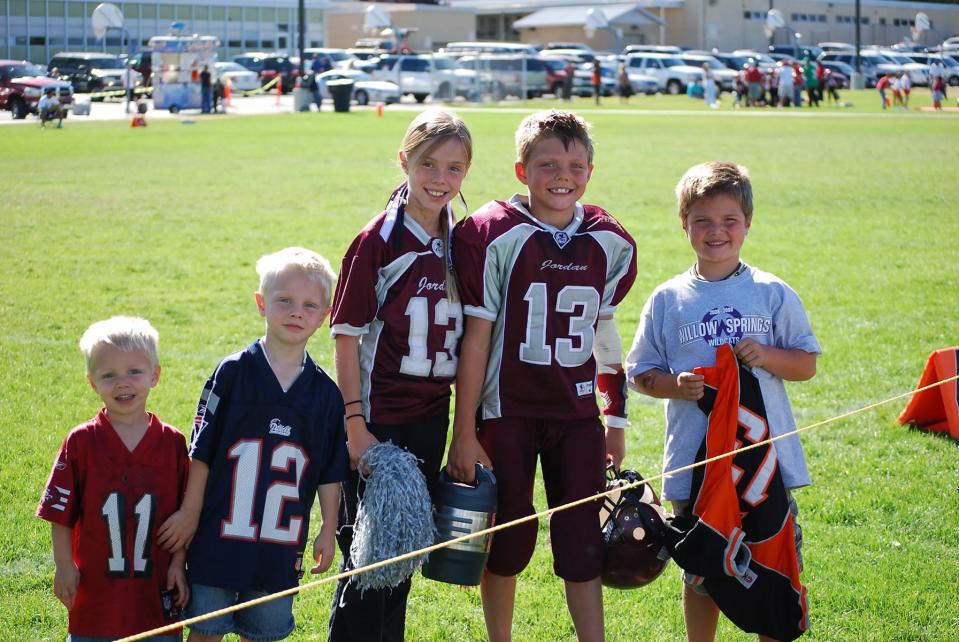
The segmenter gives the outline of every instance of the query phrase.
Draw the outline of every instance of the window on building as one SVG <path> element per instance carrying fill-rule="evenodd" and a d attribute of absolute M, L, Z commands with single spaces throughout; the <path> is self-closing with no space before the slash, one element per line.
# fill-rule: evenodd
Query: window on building
<path fill-rule="evenodd" d="M 42 46 L 46 45 L 46 36 L 29 36 L 29 44 L 32 46 Z"/>
<path fill-rule="evenodd" d="M 265 50 L 271 50 L 275 48 L 275 41 L 273 40 L 263 40 L 261 43 L 261 48 Z"/>
<path fill-rule="evenodd" d="M 48 16 L 51 17 L 61 18 L 65 16 L 66 8 L 65 2 L 61 0 L 50 0 L 48 3 Z M 2 2 L 0 2 L 0 10 L 2 10 Z"/>
<path fill-rule="evenodd" d="M 192 20 L 192 13 L 190 5 L 175 5 L 175 19 L 181 21 L 187 21 Z"/>
<path fill-rule="evenodd" d="M 228 47 L 232 49 L 237 49 L 241 48 L 241 41 L 239 40 L 229 40 L 228 43 Z"/>
<path fill-rule="evenodd" d="M 253 40 L 249 39 L 245 41 L 244 48 L 252 50 L 252 49 L 256 49 L 258 48 L 258 44 L 257 40 Z"/>
<path fill-rule="evenodd" d="M 243 7 L 243 19 L 245 23 L 259 22 L 258 8 L 256 7 Z"/>
<path fill-rule="evenodd" d="M 158 18 L 162 20 L 173 20 L 174 11 L 172 5 L 158 5 Z"/>
<path fill-rule="evenodd" d="M 214 21 L 224 21 L 226 18 L 226 11 L 225 7 L 219 6 L 214 6 L 210 8 L 210 19 Z"/>
<path fill-rule="evenodd" d="M 26 4 L 25 0 L 10 0 L 9 7 L 11 17 L 12 16 L 26 16 Z M 18 56 L 13 56 L 16 58 Z M 21 58 L 24 56 L 19 56 Z"/>
<path fill-rule="evenodd" d="M 42 0 L 30 0 L 29 7 L 30 15 L 34 17 L 44 17 L 46 14 L 45 2 Z"/>
<path fill-rule="evenodd" d="M 271 7 L 265 7 L 260 9 L 260 21 L 267 23 L 274 23 L 276 20 L 276 12 L 275 8 Z"/>
<path fill-rule="evenodd" d="M 243 17 L 243 11 L 242 7 L 230 6 L 228 12 L 228 20 L 238 22 L 242 21 Z"/>
<path fill-rule="evenodd" d="M 826 23 L 827 21 L 827 17 L 825 14 L 821 14 L 820 13 L 818 22 L 822 23 Z"/>
<path fill-rule="evenodd" d="M 148 4 L 150 3 L 141 5 L 141 20 L 155 20 L 157 15 L 156 6 L 155 4 Z"/>
<path fill-rule="evenodd" d="M 210 8 L 208 5 L 194 5 L 193 12 L 194 10 L 194 20 L 201 20 L 205 21 L 209 20 Z"/>
<path fill-rule="evenodd" d="M 307 19 L 309 23 L 319 24 L 323 23 L 323 11 L 315 9 L 308 9 L 307 12 Z"/>

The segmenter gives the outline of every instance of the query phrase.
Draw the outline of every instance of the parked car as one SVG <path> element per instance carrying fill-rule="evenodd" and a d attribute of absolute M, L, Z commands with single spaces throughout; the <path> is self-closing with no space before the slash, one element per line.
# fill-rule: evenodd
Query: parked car
<path fill-rule="evenodd" d="M 805 45 L 796 43 L 785 45 L 769 45 L 768 55 L 778 60 L 781 59 L 772 54 L 785 54 L 792 60 L 802 60 L 808 56 L 815 60 L 819 55 L 823 53 L 823 49 L 819 46 Z"/>
<path fill-rule="evenodd" d="M 732 92 L 738 72 L 731 70 L 719 60 L 712 56 L 708 56 L 697 54 L 690 54 L 684 53 L 678 57 L 687 65 L 701 68 L 705 64 L 709 66 L 711 72 L 721 91 Z"/>
<path fill-rule="evenodd" d="M 374 79 L 393 82 L 399 87 L 402 93 L 412 95 L 417 102 L 422 102 L 431 96 L 443 100 L 451 99 L 457 95 L 466 95 L 473 90 L 475 82 L 475 73 L 463 68 L 452 57 L 433 55 L 402 54 L 394 55 L 390 54 L 375 60 L 370 74 Z"/>
<path fill-rule="evenodd" d="M 282 83 L 281 91 L 288 94 L 294 88 L 295 82 L 299 75 L 298 59 L 289 57 L 284 54 L 276 54 L 261 52 L 248 52 L 243 54 L 232 57 L 231 61 L 237 63 L 251 71 L 257 73 L 260 79 L 260 84 L 265 85 L 279 76 Z"/>
<path fill-rule="evenodd" d="M 37 104 L 48 88 L 54 88 L 62 105 L 72 105 L 74 101 L 73 90 L 69 82 L 49 77 L 44 67 L 22 60 L 0 60 L 0 108 L 11 112 L 13 119 L 18 120 L 25 118 L 29 113 L 37 114 Z"/>
<path fill-rule="evenodd" d="M 860 58 L 860 68 L 867 87 L 874 87 L 880 76 L 887 73 L 896 73 L 901 70 L 899 66 L 891 62 L 879 54 L 861 53 Z M 842 53 L 827 51 L 820 58 L 824 63 L 834 61 L 843 62 L 855 68 L 855 51 Z"/>
<path fill-rule="evenodd" d="M 817 46 L 824 51 L 822 53 L 832 53 L 836 52 L 847 53 L 855 53 L 856 47 L 850 43 L 840 42 L 819 42 Z"/>
<path fill-rule="evenodd" d="M 575 70 L 574 77 L 573 93 L 578 96 L 585 97 L 590 97 L 593 95 L 592 72 L 593 65 L 590 63 L 584 63 L 577 66 Z M 605 64 L 601 63 L 601 96 L 610 96 L 615 95 L 618 91 L 618 65 L 608 62 Z"/>
<path fill-rule="evenodd" d="M 60 78 L 69 82 L 76 93 L 88 93 L 124 89 L 123 76 L 125 67 L 123 59 L 112 54 L 84 52 L 62 52 L 54 55 L 49 62 L 47 70 L 57 69 Z M 142 78 L 138 73 L 137 85 L 142 84 Z"/>
<path fill-rule="evenodd" d="M 566 59 L 573 59 L 577 64 L 590 63 L 596 58 L 596 54 L 591 51 L 587 51 L 580 49 L 573 48 L 569 49 L 549 49 L 542 51 L 540 55 L 547 57 L 560 57 Z"/>
<path fill-rule="evenodd" d="M 836 78 L 838 88 L 849 88 L 852 75 L 855 71 L 851 66 L 845 63 L 836 61 L 822 61 L 823 66 L 832 73 L 833 77 Z"/>
<path fill-rule="evenodd" d="M 451 42 L 439 49 L 439 53 L 457 57 L 468 54 L 475 55 L 484 53 L 497 54 L 519 54 L 536 55 L 540 52 L 531 45 L 514 42 L 480 41 L 459 41 Z"/>
<path fill-rule="evenodd" d="M 542 57 L 546 70 L 549 92 L 558 96 L 562 93 L 567 75 L 566 68 L 566 60 L 556 57 L 546 57 Z"/>
<path fill-rule="evenodd" d="M 626 56 L 626 61 L 628 73 L 636 72 L 652 76 L 657 79 L 659 91 L 674 94 L 679 94 L 685 91 L 688 84 L 694 80 L 702 80 L 702 69 L 684 63 L 681 58 L 673 54 L 651 53 L 634 53 Z"/>
<path fill-rule="evenodd" d="M 587 44 L 580 42 L 549 42 L 541 51 L 561 49 L 574 49 L 594 53 L 594 50 Z"/>
<path fill-rule="evenodd" d="M 627 55 L 635 53 L 654 53 L 675 54 L 679 54 L 683 52 L 682 48 L 678 46 L 668 45 L 652 45 L 632 44 L 625 47 L 623 51 L 623 55 Z"/>
<path fill-rule="evenodd" d="M 748 62 L 750 58 L 757 63 L 759 68 L 764 74 L 768 74 L 776 65 L 777 61 L 773 59 L 764 53 L 749 49 L 739 49 L 732 52 L 734 56 L 746 57 Z"/>
<path fill-rule="evenodd" d="M 901 66 L 903 72 L 907 73 L 913 86 L 925 86 L 929 85 L 929 65 L 917 62 L 903 53 L 890 49 L 885 50 L 880 50 L 879 53 L 892 62 Z"/>
<path fill-rule="evenodd" d="M 460 57 L 459 63 L 462 67 L 475 71 L 480 92 L 491 94 L 498 100 L 508 96 L 524 97 L 531 98 L 539 96 L 551 90 L 548 80 L 546 63 L 540 56 L 503 54 L 480 54 Z"/>
<path fill-rule="evenodd" d="M 381 102 L 387 104 L 399 102 L 401 95 L 399 87 L 395 83 L 388 81 L 376 80 L 370 75 L 362 71 L 351 69 L 335 69 L 318 75 L 317 79 L 322 98 L 333 98 L 327 87 L 327 83 L 332 80 L 348 79 L 354 82 L 352 98 L 359 105 Z"/>
<path fill-rule="evenodd" d="M 303 50 L 303 56 L 307 67 L 310 67 L 314 59 L 321 57 L 325 59 L 327 64 L 330 69 L 339 69 L 351 68 L 355 61 L 360 59 L 343 49 L 337 48 L 308 48 Z"/>
<path fill-rule="evenodd" d="M 946 74 L 946 82 L 951 86 L 959 86 L 959 62 L 947 55 L 940 55 L 916 52 L 907 54 L 908 57 L 916 62 L 929 66 L 934 61 L 939 61 L 943 63 Z"/>
<path fill-rule="evenodd" d="M 228 79 L 232 90 L 243 91 L 251 91 L 261 88 L 261 82 L 258 74 L 244 67 L 238 63 L 229 61 L 221 61 L 215 63 L 215 68 L 214 73 L 215 77 L 223 79 Z"/>

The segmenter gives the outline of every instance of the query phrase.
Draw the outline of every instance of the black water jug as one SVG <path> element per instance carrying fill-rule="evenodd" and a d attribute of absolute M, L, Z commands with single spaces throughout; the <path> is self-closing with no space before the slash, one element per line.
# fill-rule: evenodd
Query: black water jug
<path fill-rule="evenodd" d="M 489 528 L 494 524 L 497 499 L 497 485 L 492 472 L 477 464 L 475 486 L 452 480 L 442 469 L 434 493 L 436 508 L 435 518 L 437 530 L 436 544 Z M 424 576 L 434 580 L 457 585 L 478 586 L 488 556 L 492 535 L 488 534 L 459 542 L 431 552 L 422 570 Z"/>

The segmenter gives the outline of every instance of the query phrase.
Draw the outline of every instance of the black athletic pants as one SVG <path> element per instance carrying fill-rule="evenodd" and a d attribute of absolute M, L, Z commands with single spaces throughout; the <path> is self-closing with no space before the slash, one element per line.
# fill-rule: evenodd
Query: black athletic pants
<path fill-rule="evenodd" d="M 335 590 L 329 626 L 329 642 L 400 642 L 404 639 L 406 604 L 411 585 L 410 578 L 393 589 L 366 590 L 362 595 L 351 579 L 339 581 Z M 418 464 L 427 481 L 431 494 L 439 472 L 445 448 L 449 420 L 448 411 L 442 415 L 407 424 L 395 425 L 368 424 L 368 429 L 381 442 L 390 441 L 394 444 L 409 451 L 422 461 Z M 351 471 L 347 480 L 343 482 L 337 533 L 337 540 L 342 559 L 341 572 L 353 569 L 349 554 L 359 498 L 365 486 L 356 471 Z"/>

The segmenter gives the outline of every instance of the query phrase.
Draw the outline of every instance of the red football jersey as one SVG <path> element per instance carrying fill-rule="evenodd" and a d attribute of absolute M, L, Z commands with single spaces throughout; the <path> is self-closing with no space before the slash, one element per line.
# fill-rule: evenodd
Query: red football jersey
<path fill-rule="evenodd" d="M 73 558 L 81 574 L 75 603 L 69 614 L 69 631 L 72 635 L 110 638 L 127 636 L 172 623 L 164 618 L 159 591 L 165 588 L 170 555 L 156 544 L 156 530 L 179 506 L 184 491 L 189 463 L 184 435 L 151 414 L 148 430 L 132 453 L 128 450 L 108 420 L 104 409 L 92 420 L 73 429 L 63 443 L 36 513 L 40 518 L 72 528 Z"/>
<path fill-rule="evenodd" d="M 405 215 L 398 245 L 395 241 L 398 206 L 395 197 L 387 210 L 372 220 L 355 239 L 344 257 L 334 298 L 331 325 L 333 333 L 360 337 L 361 396 L 366 419 L 375 423 L 401 423 L 442 413 L 448 408 L 451 383 L 454 379 L 458 360 L 458 342 L 462 332 L 461 303 L 448 301 L 445 290 L 444 249 L 441 239 L 431 237 L 411 216 Z"/>
<path fill-rule="evenodd" d="M 463 221 L 454 230 L 453 257 L 465 314 L 494 322 L 490 352 L 481 403 L 484 419 L 506 416 L 574 419 L 599 415 L 595 395 L 596 366 L 592 346 L 598 317 L 611 315 L 630 288 L 636 276 L 636 245 L 631 237 L 612 216 L 596 206 L 577 206 L 572 222 L 562 231 L 540 222 L 515 197 L 508 203 L 494 200 Z"/>

